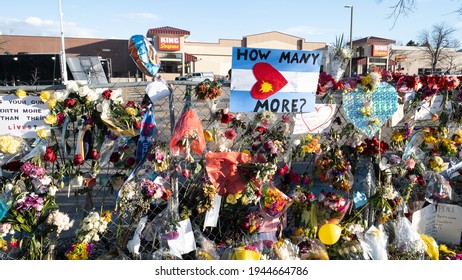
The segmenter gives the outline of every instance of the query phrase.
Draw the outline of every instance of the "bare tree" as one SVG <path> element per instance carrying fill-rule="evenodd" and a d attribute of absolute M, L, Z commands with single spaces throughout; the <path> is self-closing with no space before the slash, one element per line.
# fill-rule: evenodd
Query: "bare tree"
<path fill-rule="evenodd" d="M 413 12 L 416 7 L 416 4 L 417 0 L 393 0 L 391 4 L 389 7 L 392 11 L 388 16 L 387 18 L 393 18 L 393 24 L 392 28 L 394 27 L 397 21 L 400 16 L 406 16 Z M 381 3 L 384 1 L 382 0 L 376 0 L 377 3 Z"/>
<path fill-rule="evenodd" d="M 420 45 L 424 47 L 427 58 L 430 60 L 432 71 L 435 71 L 437 64 L 441 61 L 447 58 L 449 49 L 453 48 L 457 48 L 459 45 L 459 41 L 453 37 L 453 33 L 457 30 L 454 28 L 449 26 L 444 22 L 442 23 L 434 24 L 431 30 L 422 30 L 419 36 Z"/>

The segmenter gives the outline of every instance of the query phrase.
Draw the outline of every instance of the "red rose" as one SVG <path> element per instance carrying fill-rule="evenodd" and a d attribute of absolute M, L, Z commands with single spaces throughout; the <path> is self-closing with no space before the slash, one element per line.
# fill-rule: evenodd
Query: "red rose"
<path fill-rule="evenodd" d="M 47 147 L 46 150 L 46 152 L 44 156 L 44 160 L 47 162 L 52 162 L 56 161 L 57 156 L 56 155 L 54 152 L 53 148 L 51 147 Z"/>
<path fill-rule="evenodd" d="M 126 105 L 126 107 L 130 107 L 134 108 L 135 106 L 135 105 L 134 101 L 128 101 Z"/>
<path fill-rule="evenodd" d="M 61 125 L 63 124 L 66 117 L 67 116 L 63 113 L 59 113 L 57 116 L 57 125 Z"/>
<path fill-rule="evenodd" d="M 138 121 L 134 123 L 134 128 L 136 129 L 140 129 L 141 127 L 141 123 L 142 122 Z"/>
<path fill-rule="evenodd" d="M 113 152 L 110 157 L 110 162 L 115 163 L 119 161 L 120 157 L 119 153 L 117 152 Z"/>
<path fill-rule="evenodd" d="M 136 160 L 135 159 L 134 157 L 131 157 L 127 159 L 126 166 L 129 167 L 130 167 L 134 165 Z"/>
<path fill-rule="evenodd" d="M 94 160 L 98 160 L 99 158 L 99 151 L 95 149 L 93 149 L 90 153 L 90 158 Z"/>
<path fill-rule="evenodd" d="M 222 114 L 221 121 L 221 123 L 226 124 L 230 123 L 231 122 L 233 117 L 231 117 L 233 116 L 229 113 L 225 114 Z"/>
<path fill-rule="evenodd" d="M 5 170 L 12 171 L 16 171 L 20 170 L 20 169 L 23 164 L 23 162 L 19 161 L 12 161 L 3 165 L 2 168 Z"/>
<path fill-rule="evenodd" d="M 106 100 L 109 100 L 112 92 L 112 90 L 108 90 L 110 89 L 103 91 L 102 95 L 103 95 Z"/>
<path fill-rule="evenodd" d="M 68 108 L 73 108 L 75 106 L 76 102 L 76 100 L 72 98 L 68 98 L 70 99 L 66 99 L 64 102 L 64 105 Z"/>
<path fill-rule="evenodd" d="M 73 162 L 75 166 L 79 166 L 83 164 L 84 160 L 83 156 L 80 154 L 76 154 L 74 157 L 74 158 Z"/>

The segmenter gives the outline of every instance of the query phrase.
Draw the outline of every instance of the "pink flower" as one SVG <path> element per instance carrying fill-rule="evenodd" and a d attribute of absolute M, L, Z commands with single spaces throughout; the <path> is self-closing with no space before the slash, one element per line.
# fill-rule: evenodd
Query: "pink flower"
<path fill-rule="evenodd" d="M 233 129 L 227 129 L 224 134 L 226 138 L 230 140 L 234 140 L 236 138 L 237 134 Z"/>
<path fill-rule="evenodd" d="M 405 163 L 407 167 L 407 168 L 411 170 L 415 168 L 416 161 L 414 160 L 416 159 L 410 158 L 406 160 Z"/>
<path fill-rule="evenodd" d="M 418 178 L 417 175 L 413 174 L 414 175 L 410 175 L 409 178 L 410 182 L 412 183 L 416 183 L 418 182 Z"/>

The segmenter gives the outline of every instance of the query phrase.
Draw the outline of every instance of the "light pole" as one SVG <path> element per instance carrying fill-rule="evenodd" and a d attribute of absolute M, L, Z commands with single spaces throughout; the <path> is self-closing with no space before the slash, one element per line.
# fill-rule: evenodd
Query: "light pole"
<path fill-rule="evenodd" d="M 353 25 L 353 5 L 346 5 L 343 7 L 348 8 L 351 10 L 350 23 L 350 35 L 349 33 L 350 47 L 351 51 L 353 51 L 352 35 Z M 352 59 L 353 53 L 351 57 L 350 56 L 349 67 L 349 75 L 351 78 L 352 74 Z"/>

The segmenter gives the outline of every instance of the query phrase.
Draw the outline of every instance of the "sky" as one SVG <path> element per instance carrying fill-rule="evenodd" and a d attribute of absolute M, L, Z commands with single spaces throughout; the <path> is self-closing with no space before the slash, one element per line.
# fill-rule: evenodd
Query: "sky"
<path fill-rule="evenodd" d="M 65 37 L 101 38 L 114 39 L 128 39 L 133 35 L 140 34 L 145 35 L 150 28 L 169 26 L 190 31 L 190 35 L 184 40 L 194 42 L 217 43 L 219 39 L 242 39 L 244 36 L 276 31 L 303 38 L 308 42 L 324 42 L 330 45 L 343 34 L 346 42 L 350 35 L 351 9 L 343 6 L 353 5 L 353 40 L 371 36 L 395 40 L 398 45 L 404 45 L 411 40 L 417 41 L 419 33 L 424 30 L 431 30 L 432 25 L 443 22 L 456 29 L 453 37 L 462 42 L 462 15 L 454 12 L 462 6 L 462 0 L 416 0 L 417 4 L 414 10 L 407 16 L 402 16 L 395 22 L 389 16 L 392 11 L 389 7 L 397 0 L 317 0 L 313 1 L 303 0 L 230 0 L 226 1 L 196 0 L 157 1 L 151 0 L 62 0 L 63 33 Z M 59 0 L 15 0 L 11 1 L 0 0 L 0 33 L 4 35 L 61 36 L 59 5 Z"/>

